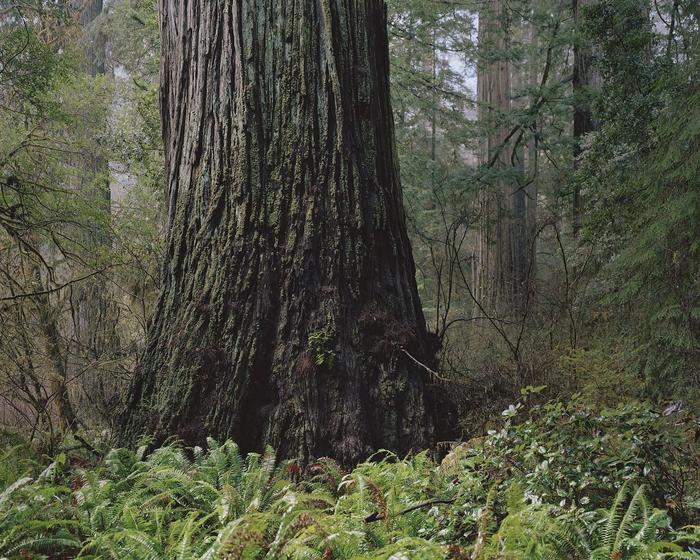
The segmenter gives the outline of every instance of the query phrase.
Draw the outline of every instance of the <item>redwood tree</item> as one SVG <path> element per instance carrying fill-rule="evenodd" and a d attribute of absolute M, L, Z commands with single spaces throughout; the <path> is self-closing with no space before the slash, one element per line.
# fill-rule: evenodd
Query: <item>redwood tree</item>
<path fill-rule="evenodd" d="M 495 0 L 485 4 L 479 14 L 479 42 L 480 52 L 477 76 L 478 117 L 488 130 L 481 142 L 479 158 L 482 165 L 492 170 L 478 196 L 479 224 L 474 267 L 474 291 L 482 312 L 501 318 L 509 318 L 520 312 L 524 298 L 527 268 L 524 228 L 525 194 L 513 180 L 512 164 L 516 160 L 508 124 L 503 122 L 511 110 L 511 96 L 512 66 L 506 53 L 509 33 L 503 0 Z"/>
<path fill-rule="evenodd" d="M 169 227 L 163 290 L 120 424 L 122 439 L 129 441 L 141 433 L 154 433 L 157 441 L 174 434 L 190 443 L 199 443 L 208 435 L 233 438 L 247 451 L 270 443 L 284 456 L 306 460 L 326 454 L 351 463 L 382 447 L 402 452 L 428 444 L 433 428 L 424 391 L 432 354 L 416 287 L 413 258 L 407 236 L 395 152 L 389 90 L 389 62 L 385 2 L 378 0 L 189 0 L 160 0 L 162 43 L 161 106 L 166 162 Z"/>

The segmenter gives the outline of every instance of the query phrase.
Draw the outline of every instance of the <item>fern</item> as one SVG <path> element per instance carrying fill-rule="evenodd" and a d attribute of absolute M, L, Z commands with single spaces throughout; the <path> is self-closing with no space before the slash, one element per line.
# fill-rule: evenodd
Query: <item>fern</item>
<path fill-rule="evenodd" d="M 175 443 L 146 454 L 144 450 L 110 450 L 101 464 L 79 467 L 60 457 L 43 465 L 13 459 L 0 501 L 0 556 L 15 560 L 23 555 L 58 557 L 62 555 L 87 559 L 212 560 L 224 558 L 354 560 L 382 558 L 456 558 L 533 560 L 556 559 L 586 560 L 697 559 L 695 549 L 700 530 L 693 526 L 673 532 L 666 513 L 652 508 L 642 486 L 633 490 L 631 481 L 621 487 L 608 509 L 586 510 L 548 502 L 533 494 L 532 472 L 505 479 L 479 455 L 494 442 L 481 440 L 479 449 L 462 447 L 439 468 L 425 452 L 402 459 L 385 454 L 346 473 L 336 462 L 324 458 L 307 470 L 306 476 L 278 461 L 272 449 L 243 457 L 235 443 L 209 440 L 208 451 L 196 449 L 189 455 Z M 547 426 L 547 437 L 556 437 L 556 423 Z M 532 423 L 523 429 L 536 430 Z"/>
<path fill-rule="evenodd" d="M 479 516 L 478 533 L 473 555 L 476 560 L 483 560 L 485 554 L 487 542 L 493 531 L 494 515 L 494 510 L 495 504 L 498 494 L 498 488 L 501 483 L 497 481 L 491 485 L 486 498 L 486 502 L 483 507 Z"/>
<path fill-rule="evenodd" d="M 641 507 L 643 508 L 643 517 L 645 524 L 647 524 L 648 516 L 647 502 L 644 494 L 645 488 L 641 485 L 633 495 L 622 518 L 619 523 L 612 548 L 612 556 L 621 553 L 623 545 L 630 540 L 630 535 L 633 529 L 634 522 Z M 646 530 L 642 529 L 641 536 L 646 535 Z"/>

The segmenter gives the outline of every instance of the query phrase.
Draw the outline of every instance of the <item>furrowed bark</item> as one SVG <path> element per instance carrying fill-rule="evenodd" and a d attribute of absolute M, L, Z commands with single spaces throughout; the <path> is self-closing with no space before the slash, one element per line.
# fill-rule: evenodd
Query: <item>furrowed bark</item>
<path fill-rule="evenodd" d="M 385 4 L 376 0 L 245 0 L 241 2 L 160 0 L 162 39 L 162 111 L 166 158 L 169 228 L 163 290 L 121 423 L 122 438 L 129 440 L 150 431 L 160 440 L 173 434 L 191 443 L 200 443 L 206 435 L 234 438 L 246 451 L 272 444 L 283 457 L 313 458 L 327 454 L 351 464 L 381 447 L 401 452 L 427 445 L 433 430 L 424 395 L 425 373 L 404 355 L 402 348 L 426 364 L 433 360 L 415 282 L 415 271 L 405 225 L 397 167 L 389 93 L 389 65 Z"/>

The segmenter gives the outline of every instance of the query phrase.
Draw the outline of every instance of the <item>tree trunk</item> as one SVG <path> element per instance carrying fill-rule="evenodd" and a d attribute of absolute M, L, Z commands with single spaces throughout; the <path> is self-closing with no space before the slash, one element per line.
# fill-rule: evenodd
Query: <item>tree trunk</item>
<path fill-rule="evenodd" d="M 111 297 L 107 273 L 102 273 L 78 283 L 70 293 L 71 319 L 67 334 L 70 341 L 68 368 L 71 377 L 77 380 L 70 389 L 77 415 L 91 425 L 103 425 L 109 422 L 113 407 L 118 400 L 118 382 L 105 366 L 114 356 L 119 347 L 116 325 L 118 315 Z M 82 152 L 75 163 L 79 170 L 75 187 L 92 203 L 100 218 L 95 223 L 78 228 L 72 233 L 88 251 L 88 259 L 93 258 L 111 245 L 112 240 L 106 221 L 111 213 L 111 195 L 109 177 L 109 163 L 96 147 Z M 106 57 L 106 37 L 96 22 L 103 9 L 103 0 L 74 0 L 83 34 L 84 69 L 93 78 L 103 75 L 107 72 Z M 94 127 L 104 123 L 94 123 L 94 118 L 87 114 L 83 116 L 86 137 L 94 133 Z M 86 270 L 74 269 L 75 275 L 87 275 L 100 265 L 95 263 Z"/>
<path fill-rule="evenodd" d="M 162 111 L 166 159 L 169 226 L 162 293 L 121 422 L 121 436 L 127 441 L 144 432 L 155 433 L 157 441 L 174 434 L 190 443 L 201 443 L 206 435 L 235 439 L 245 451 L 271 444 L 284 457 L 310 458 L 329 455 L 351 464 L 381 447 L 401 452 L 428 444 L 433 430 L 424 392 L 426 373 L 406 353 L 430 367 L 432 355 L 416 287 L 414 265 L 406 230 L 397 167 L 389 93 L 389 65 L 385 5 L 377 0 L 245 0 L 241 2 L 160 0 L 162 39 Z"/>
<path fill-rule="evenodd" d="M 514 174 L 513 165 L 516 159 L 513 153 L 513 138 L 509 138 L 509 128 L 503 121 L 511 109 L 511 65 L 504 52 L 507 47 L 507 34 L 502 0 L 493 0 L 479 15 L 479 47 L 481 52 L 477 78 L 477 97 L 479 112 L 479 120 L 489 131 L 481 144 L 480 162 L 490 170 L 479 196 L 479 226 L 475 264 L 474 292 L 482 309 L 491 315 L 502 318 L 512 317 L 520 311 L 526 288 L 522 273 L 524 231 L 525 207 L 524 194 L 513 179 Z"/>
<path fill-rule="evenodd" d="M 574 166 L 576 170 L 578 159 L 582 152 L 581 143 L 585 135 L 595 130 L 595 125 L 590 104 L 590 89 L 598 86 L 599 79 L 592 65 L 592 54 L 590 49 L 582 38 L 578 36 L 574 40 L 573 53 L 573 77 L 572 81 L 574 100 L 573 132 L 574 146 Z M 578 236 L 581 226 L 583 214 L 583 201 L 579 181 L 574 181 L 574 187 L 572 209 L 572 229 L 574 237 Z M 582 17 L 581 10 L 590 0 L 573 0 L 573 8 L 574 24 L 577 34 L 580 33 L 580 26 Z"/>
<path fill-rule="evenodd" d="M 513 260 L 512 273 L 512 310 L 519 320 L 527 311 L 535 291 L 537 196 L 537 160 L 536 135 L 526 139 L 522 130 L 523 137 L 518 141 L 514 139 L 511 163 L 516 172 L 516 179 L 506 191 L 512 199 L 510 220 L 512 232 L 511 236 Z M 537 101 L 527 92 L 538 86 L 537 57 L 534 52 L 519 64 L 511 65 L 512 97 L 516 98 L 511 104 L 513 109 L 525 113 Z M 518 29 L 527 44 L 534 46 L 537 41 L 534 24 L 524 18 L 518 22 Z M 537 130 L 535 121 L 532 132 Z M 519 139 L 520 132 L 514 136 Z"/>
<path fill-rule="evenodd" d="M 33 264 L 31 274 L 34 280 L 37 294 L 33 299 L 37 315 L 39 330 L 44 340 L 47 360 L 50 367 L 48 376 L 49 386 L 49 397 L 48 402 L 54 405 L 60 434 L 76 429 L 77 420 L 74 408 L 69 395 L 69 377 L 65 357 L 62 352 L 65 347 L 60 331 L 58 317 L 59 311 L 51 302 L 42 278 L 41 271 L 38 264 Z"/>

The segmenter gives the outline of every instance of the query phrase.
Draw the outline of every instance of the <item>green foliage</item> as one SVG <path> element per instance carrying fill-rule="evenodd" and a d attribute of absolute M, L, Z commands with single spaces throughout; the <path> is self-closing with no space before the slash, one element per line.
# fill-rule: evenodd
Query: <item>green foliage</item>
<path fill-rule="evenodd" d="M 673 503 L 678 514 L 692 506 L 682 488 L 693 481 L 693 472 L 686 467 L 698 458 L 692 428 L 685 430 L 674 426 L 673 421 L 693 423 L 692 419 L 683 414 L 669 419 L 641 404 L 622 405 L 600 411 L 593 410 L 577 396 L 567 403 L 557 402 L 533 407 L 524 421 L 515 422 L 523 412 L 519 404 L 504 412 L 505 422 L 500 429 L 491 430 L 488 436 L 465 452 L 465 465 L 476 472 L 487 472 L 492 477 L 518 480 L 527 496 L 533 501 L 572 506 L 602 507 L 613 497 L 617 489 L 626 483 L 636 485 L 647 483 L 653 490 L 653 498 L 658 505 Z"/>
<path fill-rule="evenodd" d="M 585 402 L 614 408 L 621 401 L 621 397 L 632 400 L 640 398 L 643 392 L 639 373 L 635 371 L 635 357 L 629 354 L 626 347 L 618 341 L 614 341 L 617 345 L 603 342 L 591 348 L 570 348 L 562 352 L 554 369 L 554 374 L 559 378 L 554 381 L 559 383 L 558 390 L 563 392 L 568 389 L 574 392 L 579 392 Z"/>
<path fill-rule="evenodd" d="M 308 337 L 308 346 L 311 354 L 316 365 L 332 368 L 335 361 L 336 356 L 334 348 L 335 336 L 334 330 L 331 326 L 327 326 L 322 329 L 310 333 Z"/>
<path fill-rule="evenodd" d="M 635 363 L 629 368 L 643 373 L 646 393 L 658 399 L 678 397 L 695 405 L 700 401 L 697 354 L 700 347 L 700 309 L 697 294 L 700 287 L 700 258 L 699 245 L 700 203 L 698 178 L 700 174 L 700 97 L 697 93 L 698 79 L 697 9 L 682 1 L 656 8 L 672 10 L 676 37 L 657 36 L 643 7 L 638 1 L 613 0 L 598 3 L 587 12 L 587 30 L 591 39 L 599 45 L 599 65 L 605 79 L 597 103 L 597 112 L 603 124 L 598 132 L 591 136 L 577 178 L 589 196 L 590 209 L 586 229 L 586 240 L 594 249 L 599 274 L 588 302 L 612 318 L 616 338 Z M 684 44 L 685 54 L 674 54 L 675 40 Z"/>
<path fill-rule="evenodd" d="M 80 243 L 75 240 L 75 232 L 67 236 L 66 228 L 89 230 L 97 223 L 106 224 L 109 218 L 103 208 L 95 208 L 94 193 L 99 191 L 106 177 L 84 167 L 79 163 L 106 156 L 101 144 L 105 134 L 105 125 L 111 88 L 109 81 L 103 78 L 92 78 L 79 71 L 80 58 L 72 44 L 59 35 L 57 43 L 49 43 L 42 34 L 48 32 L 37 25 L 21 24 L 17 21 L 1 26 L 0 35 L 0 76 L 3 86 L 0 90 L 0 128 L 4 131 L 0 141 L 0 243 L 15 243 L 22 247 L 36 247 L 40 241 L 57 244 L 58 248 L 68 254 L 80 251 Z M 60 26 L 53 32 L 68 35 L 70 30 Z"/>
<path fill-rule="evenodd" d="M 643 485 L 633 492 L 626 483 L 618 492 L 610 509 L 593 511 L 577 510 L 564 510 L 556 506 L 546 505 L 527 507 L 520 502 L 515 506 L 509 506 L 507 514 L 498 531 L 491 539 L 483 558 L 504 559 L 552 559 L 565 558 L 587 560 L 614 560 L 652 558 L 697 558 L 694 553 L 686 552 L 680 544 L 680 535 L 673 536 L 676 542 L 661 539 L 670 533 L 670 522 L 665 512 L 652 509 L 645 496 Z"/>
<path fill-rule="evenodd" d="M 654 446 L 661 460 L 669 461 L 663 445 L 676 446 L 686 439 L 684 431 L 670 422 L 663 439 L 649 427 L 663 421 L 641 406 L 597 415 L 576 405 L 553 404 L 533 409 L 529 418 L 517 425 L 516 418 L 524 413 L 521 404 L 506 411 L 503 429 L 474 442 L 457 447 L 438 465 L 425 452 L 402 459 L 385 451 L 347 473 L 331 459 L 324 459 L 302 470 L 294 463 L 277 462 L 272 450 L 243 457 L 235 444 L 207 440 L 208 451 L 169 445 L 147 454 L 147 448 L 111 450 L 99 463 L 91 465 L 68 454 L 60 454 L 41 472 L 36 457 L 24 448 L 10 447 L 5 455 L 12 467 L 4 469 L 0 498 L 0 555 L 13 559 L 29 554 L 36 558 L 64 555 L 81 558 L 150 559 L 280 558 L 289 559 L 517 559 L 564 558 L 574 559 L 695 558 L 700 530 L 691 526 L 674 531 L 668 513 L 654 508 L 646 496 L 657 497 L 664 481 L 646 468 Z M 607 434 L 583 436 L 604 426 Z M 684 481 L 689 492 L 693 482 Z"/>

